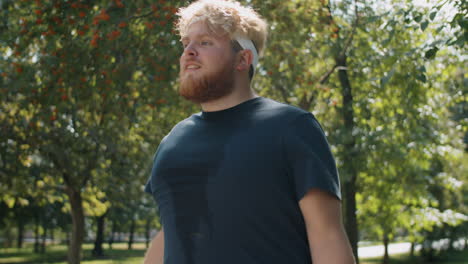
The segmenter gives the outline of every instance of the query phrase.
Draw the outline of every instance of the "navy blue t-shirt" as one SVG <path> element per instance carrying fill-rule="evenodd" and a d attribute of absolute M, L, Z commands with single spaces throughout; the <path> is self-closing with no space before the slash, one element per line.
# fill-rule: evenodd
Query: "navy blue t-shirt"
<path fill-rule="evenodd" d="M 340 199 L 339 181 L 335 163 L 325 136 L 319 124 L 311 113 L 260 96 L 225 110 L 195 114 L 177 124 L 162 141 L 155 155 L 151 176 L 144 191 L 152 194 L 157 203 L 164 231 L 164 264 L 258 264 L 311 263 L 311 259 L 305 226 L 298 202 L 311 188 L 317 188 L 328 192 Z"/>

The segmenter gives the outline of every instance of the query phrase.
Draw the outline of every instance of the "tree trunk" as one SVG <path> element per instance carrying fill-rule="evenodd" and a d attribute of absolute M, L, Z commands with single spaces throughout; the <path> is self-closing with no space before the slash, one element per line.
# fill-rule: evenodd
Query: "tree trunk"
<path fill-rule="evenodd" d="M 145 240 L 146 248 L 149 248 L 150 238 L 150 234 L 151 236 L 150 232 L 151 232 L 150 228 L 151 220 L 149 217 L 146 221 L 145 226 Z"/>
<path fill-rule="evenodd" d="M 48 231 L 46 226 L 44 222 L 43 227 L 42 242 L 41 241 L 40 253 L 43 254 L 45 253 L 46 249 L 46 245 L 47 231 Z"/>
<path fill-rule="evenodd" d="M 115 221 L 112 221 L 111 233 L 108 241 L 109 249 L 113 250 L 112 249 L 112 245 L 114 241 L 115 237 L 116 225 Z"/>
<path fill-rule="evenodd" d="M 343 195 L 344 225 L 357 263 L 359 263 L 358 252 L 358 229 L 356 213 L 356 181 L 358 172 L 355 165 L 355 158 L 357 154 L 355 137 L 352 133 L 355 129 L 353 103 L 353 99 L 351 87 L 347 70 L 347 58 L 345 54 L 335 59 L 339 70 L 338 75 L 341 86 L 342 102 L 342 115 L 344 123 L 344 129 L 345 133 L 344 138 L 344 145 L 343 164 L 341 173 L 343 182 Z"/>
<path fill-rule="evenodd" d="M 71 208 L 72 222 L 72 232 L 68 252 L 68 264 L 79 264 L 81 259 L 82 244 L 84 239 L 84 214 L 81 194 L 79 190 L 72 189 L 74 188 L 67 185 L 67 194 L 70 201 Z"/>
<path fill-rule="evenodd" d="M 40 245 L 39 240 L 39 217 L 36 213 L 35 216 L 35 223 L 34 240 L 34 253 L 39 253 L 40 250 L 39 249 Z"/>
<path fill-rule="evenodd" d="M 24 221 L 21 216 L 20 218 L 19 216 L 18 220 L 17 225 L 18 223 L 18 229 L 17 244 L 17 248 L 19 249 L 23 247 L 24 228 Z"/>
<path fill-rule="evenodd" d="M 456 228 L 452 227 L 449 227 L 449 240 L 448 244 L 449 242 L 448 249 L 450 251 L 454 251 L 454 243 L 456 239 Z"/>
<path fill-rule="evenodd" d="M 94 245 L 94 248 L 92 252 L 93 256 L 95 256 L 99 257 L 104 255 L 103 249 L 102 245 L 104 241 L 104 234 L 105 222 L 106 214 L 103 215 L 97 218 L 97 224 L 96 237 Z"/>
<path fill-rule="evenodd" d="M 384 254 L 382 263 L 384 264 L 388 264 L 389 262 L 389 256 L 388 251 L 389 239 L 387 234 L 384 234 L 383 242 L 384 246 Z"/>
<path fill-rule="evenodd" d="M 49 234 L 50 232 L 50 238 L 51 244 L 54 244 L 55 240 L 54 233 L 54 228 L 51 228 Z"/>
<path fill-rule="evenodd" d="M 415 257 L 414 256 L 415 248 L 415 242 L 411 242 L 410 255 L 411 258 Z"/>
<path fill-rule="evenodd" d="M 128 244 L 128 250 L 131 250 L 132 248 L 132 247 L 134 240 L 134 235 L 136 222 L 134 218 L 132 218 L 131 223 L 130 230 L 130 234 Z"/>
<path fill-rule="evenodd" d="M 433 262 L 434 256 L 433 242 L 432 239 L 430 239 L 426 238 L 426 239 L 423 243 L 423 247 L 421 251 L 422 256 L 424 260 L 425 261 L 431 263 L 429 262 Z"/>

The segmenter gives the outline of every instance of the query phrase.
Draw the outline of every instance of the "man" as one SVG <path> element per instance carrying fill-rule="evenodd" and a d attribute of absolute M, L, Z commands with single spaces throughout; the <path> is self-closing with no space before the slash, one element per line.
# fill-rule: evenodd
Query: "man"
<path fill-rule="evenodd" d="M 264 48 L 267 32 L 267 24 L 256 12 L 235 2 L 214 0 L 201 0 L 179 10 L 177 27 L 184 49 L 180 59 L 180 95 L 202 106 L 202 112 L 191 116 L 177 124 L 162 141 L 155 155 L 152 173 L 145 190 L 153 195 L 158 205 L 163 228 L 153 240 L 145 258 L 145 263 L 186 264 L 262 264 L 289 263 L 340 264 L 355 263 L 341 220 L 339 181 L 334 161 L 322 129 L 311 113 L 256 95 L 249 86 L 260 54 Z"/>

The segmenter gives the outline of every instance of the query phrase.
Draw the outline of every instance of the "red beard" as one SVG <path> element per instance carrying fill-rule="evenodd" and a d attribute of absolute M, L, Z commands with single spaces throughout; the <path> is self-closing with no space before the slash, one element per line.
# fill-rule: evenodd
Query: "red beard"
<path fill-rule="evenodd" d="M 198 104 L 215 100 L 230 94 L 233 90 L 234 86 L 234 68 L 233 61 L 229 61 L 225 65 L 219 66 L 220 70 L 216 72 L 195 77 L 194 75 L 189 74 L 184 78 L 181 70 L 179 74 L 180 80 L 179 94 L 186 99 Z"/>

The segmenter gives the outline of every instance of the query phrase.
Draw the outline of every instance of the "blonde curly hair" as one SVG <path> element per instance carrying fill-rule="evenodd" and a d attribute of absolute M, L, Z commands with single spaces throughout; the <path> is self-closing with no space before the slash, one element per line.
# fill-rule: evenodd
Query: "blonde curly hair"
<path fill-rule="evenodd" d="M 175 25 L 176 30 L 182 38 L 186 35 L 190 26 L 195 23 L 201 21 L 206 23 L 208 27 L 213 33 L 222 35 L 227 34 L 232 40 L 236 36 L 242 36 L 252 40 L 259 54 L 262 54 L 266 44 L 267 32 L 267 22 L 255 11 L 252 8 L 243 6 L 238 2 L 230 0 L 199 0 L 186 7 L 179 9 L 177 13 L 179 17 Z"/>

